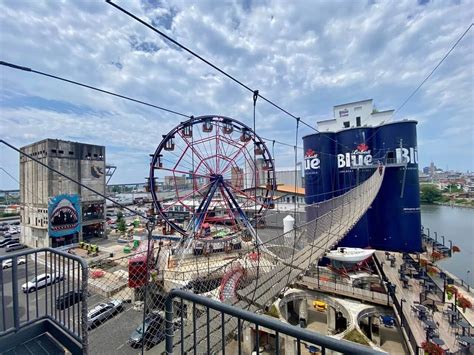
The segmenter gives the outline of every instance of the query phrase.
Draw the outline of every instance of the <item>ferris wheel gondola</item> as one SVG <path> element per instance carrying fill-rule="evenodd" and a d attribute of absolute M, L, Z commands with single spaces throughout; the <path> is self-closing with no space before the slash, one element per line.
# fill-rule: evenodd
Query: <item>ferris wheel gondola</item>
<path fill-rule="evenodd" d="M 248 235 L 249 231 L 256 238 L 250 216 L 263 216 L 265 211 L 274 207 L 273 196 L 276 181 L 273 159 L 264 141 L 248 126 L 232 118 L 219 116 L 200 116 L 181 123 L 165 135 L 152 156 L 149 179 L 149 186 L 155 209 L 165 222 L 182 235 L 184 239 L 209 237 L 212 228 L 212 235 L 220 235 L 219 241 L 240 234 Z M 182 224 L 176 221 L 176 212 L 187 216 Z M 158 185 L 157 178 L 164 178 L 164 183 Z"/>

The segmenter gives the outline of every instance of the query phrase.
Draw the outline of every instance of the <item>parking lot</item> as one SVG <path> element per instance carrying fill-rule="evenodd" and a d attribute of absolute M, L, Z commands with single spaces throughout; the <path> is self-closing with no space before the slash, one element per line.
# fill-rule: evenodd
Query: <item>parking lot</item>
<path fill-rule="evenodd" d="M 30 256 L 27 260 L 26 264 L 18 265 L 18 279 L 17 283 L 19 299 L 19 312 L 20 323 L 48 314 L 64 324 L 73 331 L 77 331 L 80 323 L 80 314 L 81 306 L 80 302 L 64 310 L 57 310 L 55 304 L 57 297 L 68 291 L 80 289 L 79 279 L 71 264 L 68 272 L 67 264 L 48 259 L 47 263 L 40 257 L 36 258 L 36 268 L 34 257 Z M 124 303 L 124 310 L 92 329 L 88 331 L 90 354 L 141 354 L 141 349 L 134 349 L 126 343 L 131 334 L 143 321 L 143 312 L 133 309 L 133 305 L 129 303 Z M 12 268 L 0 269 L 0 294 L 4 297 L 0 311 L 0 331 L 14 326 Z M 59 272 L 65 276 L 64 280 L 28 293 L 22 291 L 21 286 L 36 275 L 54 272 Z M 98 304 L 107 300 L 103 296 L 91 292 L 87 298 L 87 306 L 89 310 Z M 15 254 L 5 252 L 5 248 L 0 248 L 0 256 Z M 27 251 L 32 249 L 25 249 L 21 251 Z"/>

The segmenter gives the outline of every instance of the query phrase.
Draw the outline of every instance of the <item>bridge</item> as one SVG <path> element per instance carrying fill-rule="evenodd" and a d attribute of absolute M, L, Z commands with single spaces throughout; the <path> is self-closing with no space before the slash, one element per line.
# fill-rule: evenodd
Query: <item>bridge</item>
<path fill-rule="evenodd" d="M 375 170 L 371 177 L 361 184 L 342 195 L 321 203 L 308 207 L 316 209 L 316 218 L 293 230 L 264 243 L 274 245 L 285 245 L 289 242 L 293 244 L 293 248 L 283 248 L 271 251 L 277 261 L 272 269 L 259 270 L 258 264 L 255 271 L 250 272 L 248 276 L 254 278 L 247 286 L 241 289 L 237 289 L 238 285 L 222 285 L 227 289 L 234 287 L 236 293 L 235 297 L 225 302 L 237 307 L 248 310 L 255 313 L 271 305 L 281 292 L 287 287 L 293 284 L 306 272 L 309 267 L 323 257 L 325 253 L 342 240 L 366 212 L 377 195 L 384 177 L 385 169 L 381 168 Z M 228 315 L 210 312 L 200 315 L 193 306 L 192 321 L 184 326 L 174 337 L 174 347 L 185 352 L 195 351 L 200 353 L 217 350 L 236 332 L 239 324 L 238 320 Z M 164 350 L 162 345 L 151 351 L 151 353 L 160 353 Z M 228 277 L 229 282 L 235 282 L 238 278 Z M 237 267 L 235 272 L 242 272 Z M 261 248 L 263 253 L 266 248 Z"/>

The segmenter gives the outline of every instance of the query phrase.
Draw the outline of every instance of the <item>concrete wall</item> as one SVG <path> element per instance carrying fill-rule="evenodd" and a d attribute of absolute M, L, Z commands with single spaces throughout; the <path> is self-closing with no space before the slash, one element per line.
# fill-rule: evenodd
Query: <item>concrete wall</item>
<path fill-rule="evenodd" d="M 50 246 L 48 234 L 48 198 L 61 194 L 80 194 L 82 204 L 91 202 L 104 204 L 104 217 L 105 215 L 105 199 L 97 195 L 28 158 L 20 155 L 20 203 L 22 207 L 21 216 L 22 233 L 21 241 L 31 247 L 43 247 Z M 105 147 L 93 145 L 51 139 L 47 139 L 21 148 L 21 150 L 53 168 L 74 179 L 79 181 L 101 193 L 105 194 Z"/>

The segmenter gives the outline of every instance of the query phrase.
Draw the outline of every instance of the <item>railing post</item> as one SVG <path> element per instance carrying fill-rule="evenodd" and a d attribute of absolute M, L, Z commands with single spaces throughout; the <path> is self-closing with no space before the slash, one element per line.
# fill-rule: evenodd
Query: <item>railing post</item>
<path fill-rule="evenodd" d="M 171 295 L 171 293 L 165 300 L 165 325 L 166 347 L 166 354 L 168 355 L 173 354 L 173 299 Z M 181 328 L 185 325 L 181 324 Z M 182 343 L 185 339 L 181 339 Z M 182 309 L 181 312 L 183 311 Z"/>
<path fill-rule="evenodd" d="M 88 267 L 83 263 L 78 263 L 78 269 L 80 269 L 82 274 L 81 283 L 81 290 L 79 290 L 83 296 L 81 303 L 81 326 L 83 354 L 88 355 L 88 329 L 87 320 L 88 306 L 87 302 L 88 290 Z M 63 264 L 64 262 L 64 256 L 63 258 Z M 66 276 L 69 278 L 69 275 Z"/>
<path fill-rule="evenodd" d="M 14 326 L 15 330 L 19 329 L 20 323 L 20 317 L 18 300 L 18 272 L 17 257 L 13 255 L 12 262 L 12 290 L 13 308 Z M 27 292 L 29 291 L 28 289 Z"/>

